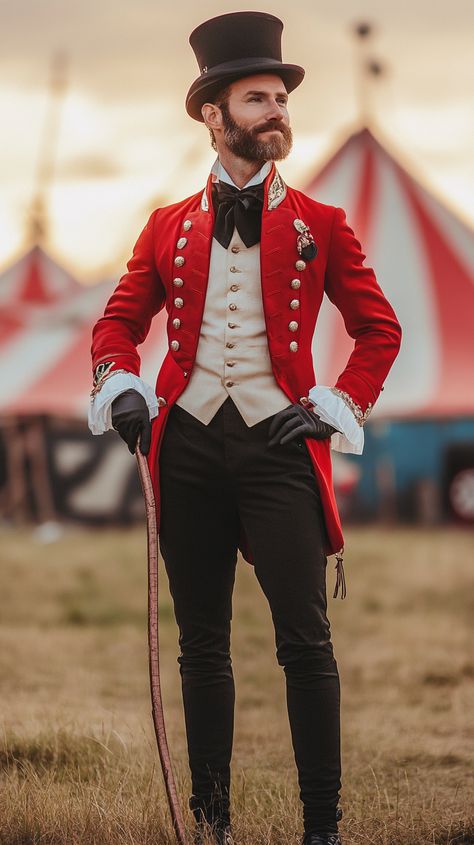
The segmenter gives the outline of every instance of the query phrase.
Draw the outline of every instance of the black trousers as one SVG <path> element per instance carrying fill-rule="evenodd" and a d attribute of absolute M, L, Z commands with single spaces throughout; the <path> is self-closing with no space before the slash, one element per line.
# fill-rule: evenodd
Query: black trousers
<path fill-rule="evenodd" d="M 303 810 L 305 831 L 337 831 L 336 812 L 341 784 L 340 735 L 340 683 L 326 612 L 326 560 L 322 545 L 324 526 L 321 505 L 313 467 L 304 441 L 268 447 L 268 431 L 272 416 L 249 428 L 229 396 L 207 427 L 176 404 L 170 411 L 160 453 L 161 520 L 160 545 L 170 585 L 179 632 L 180 669 L 192 789 L 190 804 L 197 819 L 201 813 L 211 822 L 218 816 L 229 819 L 230 769 L 233 737 L 235 692 L 230 653 L 230 635 L 239 525 L 241 520 L 253 555 L 255 574 L 269 602 L 275 630 L 276 656 L 286 675 L 287 706 Z"/>

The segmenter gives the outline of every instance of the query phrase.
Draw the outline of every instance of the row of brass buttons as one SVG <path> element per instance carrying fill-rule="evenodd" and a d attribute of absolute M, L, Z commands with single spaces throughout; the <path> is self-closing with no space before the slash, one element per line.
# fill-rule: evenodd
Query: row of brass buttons
<path fill-rule="evenodd" d="M 182 236 L 177 240 L 177 249 L 182 250 L 187 246 L 188 240 L 186 237 Z M 184 266 L 185 262 L 184 256 L 179 255 L 174 258 L 174 264 L 176 267 L 180 267 Z M 176 297 L 174 300 L 174 304 L 176 308 L 180 309 L 184 306 L 184 301 L 182 297 Z M 170 348 L 174 351 L 178 351 L 180 348 L 179 340 L 173 339 L 170 344 Z M 173 285 L 179 288 L 184 285 L 183 279 L 179 277 L 175 277 L 173 280 Z M 192 227 L 192 222 L 187 219 L 183 223 L 183 231 L 188 232 Z M 181 325 L 181 320 L 178 318 L 174 318 L 172 324 L 174 329 L 179 329 Z"/>

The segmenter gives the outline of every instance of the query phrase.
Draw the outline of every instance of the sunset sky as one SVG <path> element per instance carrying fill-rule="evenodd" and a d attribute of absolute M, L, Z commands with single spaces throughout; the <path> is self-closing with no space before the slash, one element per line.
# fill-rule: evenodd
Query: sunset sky
<path fill-rule="evenodd" d="M 246 3 L 180 0 L 180 4 L 151 0 L 0 0 L 2 43 L 0 59 L 0 111 L 2 118 L 0 165 L 0 270 L 26 248 L 27 221 L 47 110 L 51 58 L 56 51 L 64 51 L 68 59 L 67 80 L 57 140 L 55 175 L 48 198 L 49 226 L 45 247 L 81 280 L 94 281 L 121 272 L 133 244 L 152 207 L 182 198 L 202 188 L 214 156 L 205 128 L 187 116 L 183 104 L 189 86 L 199 73 L 188 39 L 190 31 L 208 17 L 242 8 L 273 12 L 284 20 L 283 59 L 306 67 L 306 80 L 290 97 L 290 112 L 295 141 L 291 157 L 279 166 L 284 178 L 295 187 L 303 187 L 306 180 L 357 124 L 360 115 L 357 94 L 355 44 L 351 29 L 356 21 L 366 20 L 374 24 L 371 55 L 386 66 L 386 74 L 372 83 L 370 94 L 371 120 L 414 173 L 467 221 L 474 220 L 474 64 L 472 60 L 474 5 L 466 0 L 360 0 L 304 0 Z"/>

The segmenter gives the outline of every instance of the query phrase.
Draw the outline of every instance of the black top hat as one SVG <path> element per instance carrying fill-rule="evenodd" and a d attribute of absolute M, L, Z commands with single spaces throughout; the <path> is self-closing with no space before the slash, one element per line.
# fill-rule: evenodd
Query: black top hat
<path fill-rule="evenodd" d="M 201 74 L 191 85 L 186 98 L 186 110 L 191 117 L 202 122 L 201 108 L 204 103 L 211 101 L 218 90 L 235 80 L 250 75 L 261 73 L 274 73 L 281 77 L 289 93 L 302 82 L 305 71 L 301 66 L 282 63 L 281 45 L 282 21 L 269 13 L 255 12 L 250 11 L 225 14 L 211 19 L 201 24 L 191 33 L 189 40 L 197 59 Z"/>

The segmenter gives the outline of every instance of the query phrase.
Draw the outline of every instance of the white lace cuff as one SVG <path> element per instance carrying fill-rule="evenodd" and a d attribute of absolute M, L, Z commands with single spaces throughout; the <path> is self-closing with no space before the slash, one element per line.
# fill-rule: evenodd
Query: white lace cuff
<path fill-rule="evenodd" d="M 88 415 L 88 424 L 91 431 L 94 435 L 99 435 L 112 428 L 111 409 L 111 404 L 116 397 L 128 389 L 134 389 L 144 397 L 147 403 L 151 420 L 158 415 L 158 405 L 157 398 L 153 389 L 139 377 L 131 373 L 120 372 L 115 375 L 111 374 L 104 382 L 100 390 L 94 397 L 89 406 Z"/>
<path fill-rule="evenodd" d="M 362 454 L 364 443 L 364 434 L 362 426 L 358 423 L 354 415 L 342 398 L 333 393 L 330 387 L 318 385 L 310 389 L 308 396 L 315 405 L 315 410 L 322 420 L 338 429 L 331 437 L 331 448 L 336 451 L 347 453 Z"/>

